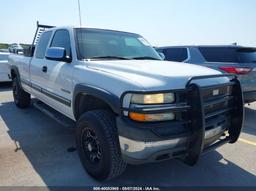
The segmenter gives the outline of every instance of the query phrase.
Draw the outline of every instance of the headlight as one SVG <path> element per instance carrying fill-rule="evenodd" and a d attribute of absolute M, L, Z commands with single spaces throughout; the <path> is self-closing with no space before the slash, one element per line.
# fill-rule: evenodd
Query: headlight
<path fill-rule="evenodd" d="M 173 103 L 175 101 L 175 97 L 173 93 L 163 93 L 159 94 L 133 94 L 131 98 L 131 103 L 134 104 L 156 104 Z"/>
<path fill-rule="evenodd" d="M 175 119 L 176 118 L 175 113 L 171 112 L 161 112 L 161 110 L 165 110 L 165 107 L 169 106 L 164 104 L 170 104 L 175 102 L 175 94 L 173 93 L 154 93 L 150 94 L 128 93 L 123 98 L 123 103 L 122 105 L 124 109 L 123 114 L 131 119 L 135 121 L 143 122 L 170 121 Z M 147 113 L 143 112 L 143 109 L 146 109 L 147 107 L 147 111 L 152 110 L 152 112 Z M 154 111 L 158 111 L 157 110 L 159 111 L 154 113 Z"/>

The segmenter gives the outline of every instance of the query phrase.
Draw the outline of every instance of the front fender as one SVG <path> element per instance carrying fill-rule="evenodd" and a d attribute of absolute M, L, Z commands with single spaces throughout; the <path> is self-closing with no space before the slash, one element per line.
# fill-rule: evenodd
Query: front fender
<path fill-rule="evenodd" d="M 109 105 L 113 111 L 117 114 L 121 114 L 121 108 L 120 101 L 119 97 L 115 95 L 110 92 L 98 87 L 86 84 L 77 84 L 74 89 L 73 96 L 73 103 L 76 103 L 76 98 L 77 100 L 78 95 L 83 94 L 93 96 L 103 101 Z M 77 111 L 76 104 L 73 104 L 73 111 L 76 118 L 77 118 Z"/>

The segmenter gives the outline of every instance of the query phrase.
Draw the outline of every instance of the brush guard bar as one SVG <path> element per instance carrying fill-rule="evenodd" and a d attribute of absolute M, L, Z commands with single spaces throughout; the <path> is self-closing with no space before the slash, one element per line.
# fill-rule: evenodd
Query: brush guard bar
<path fill-rule="evenodd" d="M 189 126 L 190 134 L 188 142 L 188 148 L 186 157 L 184 158 L 184 162 L 190 165 L 194 165 L 198 160 L 201 154 L 207 152 L 220 146 L 226 143 L 235 143 L 238 139 L 243 125 L 244 113 L 244 109 L 243 96 L 241 86 L 239 81 L 235 75 L 226 74 L 222 75 L 216 75 L 197 77 L 191 77 L 187 83 L 186 87 L 188 91 L 188 97 L 191 108 L 189 114 L 191 121 Z M 231 120 L 230 124 L 227 129 L 228 133 L 225 138 L 221 139 L 206 147 L 205 146 L 204 139 L 205 141 L 206 121 L 207 117 L 212 117 L 205 113 L 205 106 L 206 104 L 203 96 L 205 91 L 214 91 L 216 88 L 225 87 L 227 84 L 223 86 L 222 84 L 218 85 L 206 86 L 201 87 L 193 81 L 200 80 L 212 78 L 218 78 L 229 77 L 230 81 L 227 85 L 232 87 L 232 93 L 231 98 L 235 104 L 231 107 L 218 113 L 229 111 L 231 116 L 230 118 Z M 214 100 L 217 102 L 221 100 Z M 226 100 L 222 100 L 224 102 Z"/>

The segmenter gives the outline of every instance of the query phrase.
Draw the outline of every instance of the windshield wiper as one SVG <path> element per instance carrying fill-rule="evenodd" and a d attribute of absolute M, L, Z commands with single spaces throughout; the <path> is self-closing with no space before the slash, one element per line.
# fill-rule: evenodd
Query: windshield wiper
<path fill-rule="evenodd" d="M 88 58 L 88 60 L 95 59 L 109 59 L 124 60 L 131 60 L 128 58 L 116 56 L 96 56 L 94 57 Z"/>
<path fill-rule="evenodd" d="M 144 56 L 142 57 L 134 57 L 131 59 L 140 60 L 162 60 L 160 59 L 148 56 Z"/>

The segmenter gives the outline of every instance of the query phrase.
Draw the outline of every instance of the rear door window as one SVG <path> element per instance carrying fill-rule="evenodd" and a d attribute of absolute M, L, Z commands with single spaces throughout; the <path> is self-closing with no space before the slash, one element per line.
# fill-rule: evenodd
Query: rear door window
<path fill-rule="evenodd" d="M 50 39 L 52 32 L 50 31 L 46 32 L 44 32 L 41 36 L 39 41 L 37 45 L 36 53 L 35 54 L 36 58 L 43 59 L 45 57 L 46 49 Z"/>
<path fill-rule="evenodd" d="M 199 49 L 201 53 L 207 62 L 238 62 L 237 52 L 237 48 L 229 47 L 200 47 Z"/>
<path fill-rule="evenodd" d="M 219 62 L 234 63 L 238 63 L 255 62 L 256 60 L 256 49 L 251 48 L 231 47 L 200 47 L 199 49 L 203 56 L 207 62 Z"/>
<path fill-rule="evenodd" d="M 239 49 L 238 52 L 240 62 L 247 63 L 256 63 L 256 49 L 254 48 L 241 48 L 243 49 Z"/>
<path fill-rule="evenodd" d="M 182 62 L 183 61 L 187 59 L 188 57 L 188 55 L 187 48 L 167 48 L 165 49 L 164 49 L 160 52 L 163 52 L 165 56 L 165 60 L 172 61 Z"/>

